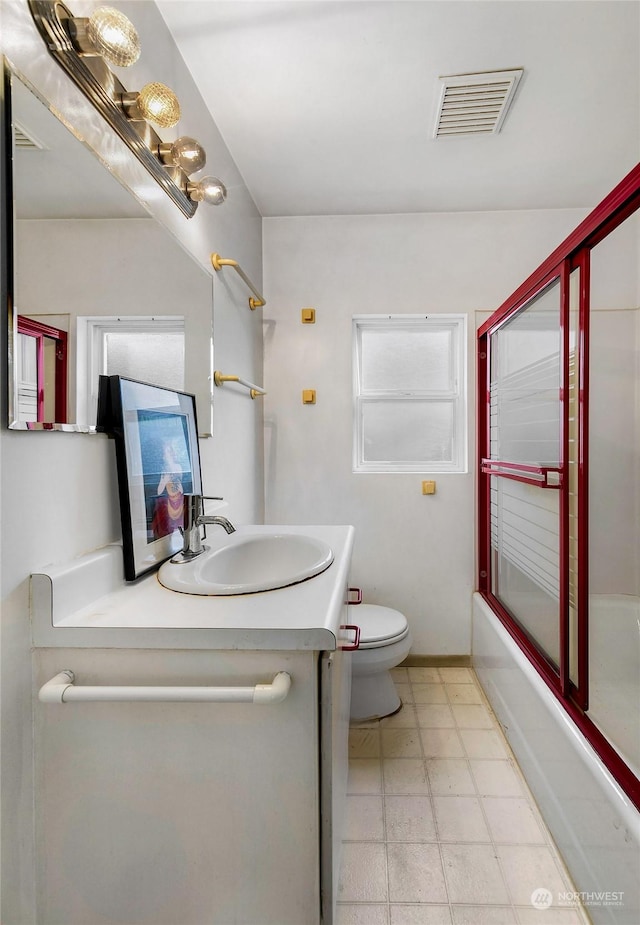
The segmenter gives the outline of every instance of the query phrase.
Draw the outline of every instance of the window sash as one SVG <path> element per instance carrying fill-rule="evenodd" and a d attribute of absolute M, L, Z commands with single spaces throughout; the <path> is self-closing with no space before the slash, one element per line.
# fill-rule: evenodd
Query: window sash
<path fill-rule="evenodd" d="M 465 359 L 466 355 L 466 316 L 458 315 L 439 316 L 434 319 L 412 315 L 398 315 L 380 319 L 380 316 L 354 316 L 354 400 L 353 404 L 354 424 L 354 451 L 353 472 L 467 472 Z M 362 332 L 371 330 L 409 332 L 413 330 L 423 333 L 445 331 L 451 335 L 448 361 L 450 368 L 446 378 L 448 387 L 432 388 L 365 388 L 363 384 L 363 351 Z M 398 410 L 413 403 L 450 405 L 452 418 L 450 458 L 388 459 L 367 459 L 365 424 L 366 405 L 388 404 L 398 402 Z M 428 443 L 427 436 L 421 438 Z M 389 377 L 386 371 L 385 376 L 387 382 Z M 420 434 L 416 442 L 420 442 Z"/>

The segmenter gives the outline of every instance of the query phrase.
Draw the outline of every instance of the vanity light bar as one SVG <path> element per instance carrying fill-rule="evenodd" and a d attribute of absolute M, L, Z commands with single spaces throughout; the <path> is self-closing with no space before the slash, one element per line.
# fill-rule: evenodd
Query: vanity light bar
<path fill-rule="evenodd" d="M 178 157 L 172 162 L 167 161 L 167 143 L 160 138 L 148 122 L 153 121 L 164 127 L 176 124 L 180 112 L 178 100 L 169 88 L 157 83 L 148 84 L 138 92 L 130 93 L 108 67 L 105 61 L 114 59 L 92 35 L 88 19 L 74 16 L 61 0 L 27 0 L 30 12 L 49 52 L 155 179 L 187 218 L 194 216 L 200 200 L 216 205 L 224 202 L 227 193 L 223 183 L 215 177 L 192 181 L 188 175 L 200 166 L 190 168 Z M 116 11 L 110 10 L 120 19 L 128 20 Z M 128 64 L 135 61 L 133 48 Z M 204 158 L 204 150 L 198 144 L 199 154 Z M 175 145 L 186 139 L 178 139 Z M 186 141 L 197 143 L 193 138 Z"/>

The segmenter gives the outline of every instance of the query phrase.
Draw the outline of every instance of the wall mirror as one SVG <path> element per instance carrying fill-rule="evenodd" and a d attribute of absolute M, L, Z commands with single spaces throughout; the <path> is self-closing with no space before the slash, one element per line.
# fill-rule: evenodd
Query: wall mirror
<path fill-rule="evenodd" d="M 9 427 L 13 429 L 95 432 L 98 375 L 120 375 L 195 394 L 200 436 L 211 435 L 212 343 L 212 278 L 95 155 L 6 62 L 5 87 L 11 139 L 8 202 L 13 198 L 13 292 L 9 297 L 8 328 Z"/>

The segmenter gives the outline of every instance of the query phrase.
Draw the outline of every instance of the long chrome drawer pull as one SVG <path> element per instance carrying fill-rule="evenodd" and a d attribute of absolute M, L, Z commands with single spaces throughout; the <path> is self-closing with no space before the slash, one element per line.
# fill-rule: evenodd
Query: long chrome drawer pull
<path fill-rule="evenodd" d="M 274 704 L 284 701 L 290 691 L 291 677 L 286 671 L 278 672 L 271 683 L 240 687 L 119 686 L 75 686 L 75 674 L 70 670 L 63 670 L 42 686 L 39 692 L 39 701 L 46 703 L 92 702 L 190 702 Z"/>

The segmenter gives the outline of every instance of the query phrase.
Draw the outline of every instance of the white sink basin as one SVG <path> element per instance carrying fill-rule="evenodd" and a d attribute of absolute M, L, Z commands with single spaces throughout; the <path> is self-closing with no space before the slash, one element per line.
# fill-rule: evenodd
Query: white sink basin
<path fill-rule="evenodd" d="M 309 536 L 283 533 L 243 533 L 241 529 L 227 537 L 224 545 L 210 549 L 191 561 L 182 563 L 165 562 L 159 570 L 158 577 L 161 584 L 170 590 L 199 595 L 228 595 L 252 593 L 277 589 L 300 582 L 319 574 L 329 567 L 333 560 L 333 551 L 324 541 Z"/>

